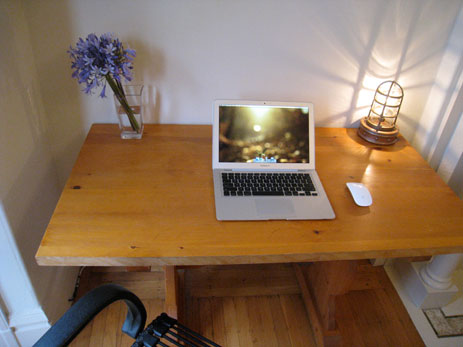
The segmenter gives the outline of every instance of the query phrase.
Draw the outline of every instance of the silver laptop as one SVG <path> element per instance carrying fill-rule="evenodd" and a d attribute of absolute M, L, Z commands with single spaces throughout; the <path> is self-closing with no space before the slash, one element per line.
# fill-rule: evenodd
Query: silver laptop
<path fill-rule="evenodd" d="M 217 100 L 214 105 L 213 132 L 213 177 L 214 181 L 216 216 L 218 220 L 251 220 L 334 219 L 335 215 L 315 169 L 314 113 L 312 104 L 305 103 L 248 101 Z"/>

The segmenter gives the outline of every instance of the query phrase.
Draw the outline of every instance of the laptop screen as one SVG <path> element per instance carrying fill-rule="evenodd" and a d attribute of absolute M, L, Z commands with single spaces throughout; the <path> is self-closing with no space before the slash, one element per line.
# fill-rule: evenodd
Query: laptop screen
<path fill-rule="evenodd" d="M 287 164 L 308 162 L 310 150 L 309 145 L 309 108 L 301 106 L 296 107 L 290 106 L 246 105 L 219 105 L 219 163 L 283 163 Z"/>

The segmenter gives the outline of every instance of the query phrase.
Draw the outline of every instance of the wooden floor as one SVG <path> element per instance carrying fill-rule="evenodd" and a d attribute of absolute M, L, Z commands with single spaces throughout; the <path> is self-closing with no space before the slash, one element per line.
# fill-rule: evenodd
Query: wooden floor
<path fill-rule="evenodd" d="M 283 264 L 266 265 L 224 266 L 208 266 L 185 269 L 184 277 L 185 293 L 185 312 L 183 321 L 185 325 L 224 346 L 236 347 L 269 346 L 315 346 L 312 331 L 292 266 Z M 362 263 L 356 285 L 351 292 L 336 299 L 336 320 L 343 339 L 343 346 L 424 346 L 404 307 L 382 267 L 372 267 L 366 263 Z M 127 272 L 122 268 L 86 268 L 83 273 L 78 296 L 103 283 L 118 283 L 137 294 L 146 305 L 149 322 L 163 311 L 164 297 L 164 275 L 162 271 L 142 272 Z M 84 329 L 70 346 L 130 346 L 134 341 L 120 331 L 126 312 L 125 303 L 114 303 L 102 312 Z"/>
<path fill-rule="evenodd" d="M 238 266 L 213 266 L 197 268 L 185 273 L 186 302 L 185 309 L 185 324 L 221 345 L 228 346 L 315 346 L 309 322 L 296 278 L 291 265 L 270 265 Z"/>

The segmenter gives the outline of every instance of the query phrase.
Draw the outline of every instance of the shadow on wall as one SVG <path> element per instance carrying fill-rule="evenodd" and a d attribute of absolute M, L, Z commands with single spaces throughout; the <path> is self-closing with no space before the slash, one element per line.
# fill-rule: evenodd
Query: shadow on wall
<path fill-rule="evenodd" d="M 451 104 L 451 100 L 455 91 L 458 89 L 458 81 L 461 77 L 463 72 L 463 57 L 461 57 L 458 67 L 450 86 L 450 91 L 445 94 L 445 101 L 444 101 L 432 128 L 431 133 L 425 146 L 423 152 L 423 156 L 427 157 L 430 154 L 432 146 L 436 137 L 441 124 L 448 111 L 448 118 L 443 129 L 442 134 L 439 139 L 431 158 L 430 163 L 432 167 L 437 168 L 443 157 L 445 151 L 450 142 L 453 133 L 463 113 L 463 88 L 460 84 L 460 89 L 453 104 Z M 448 105 L 451 105 L 451 109 L 448 110 Z"/>
<path fill-rule="evenodd" d="M 418 124 L 416 133 L 412 142 L 414 146 L 418 148 L 423 157 L 428 160 L 431 166 L 439 172 L 442 161 L 457 163 L 461 154 L 458 148 L 449 148 L 452 140 L 456 135 L 457 128 L 463 113 L 463 88 L 462 84 L 463 70 L 463 45 L 461 41 L 461 33 L 463 30 L 463 13 L 462 8 L 463 4 L 460 3 L 451 33 L 448 39 L 432 89 L 425 102 L 425 107 L 420 124 Z M 451 186 L 457 194 L 459 190 L 458 185 Z M 452 153 L 455 149 L 458 153 Z M 444 177 L 449 178 L 446 173 Z"/>
<path fill-rule="evenodd" d="M 134 75 L 133 84 L 144 84 L 144 104 L 150 106 L 144 108 L 143 118 L 145 123 L 160 123 L 160 117 L 161 101 L 158 86 L 150 84 L 145 81 L 161 81 L 164 73 L 164 57 L 162 53 L 158 48 L 147 46 L 145 42 L 141 41 L 137 38 L 128 38 L 127 41 L 130 47 L 136 50 L 136 57 L 134 61 Z"/>
<path fill-rule="evenodd" d="M 31 30 L 31 38 L 43 105 L 48 121 L 49 134 L 47 135 L 58 172 L 61 189 L 62 188 L 73 165 L 88 129 L 84 129 L 84 112 L 82 105 L 81 98 L 86 96 L 81 91 L 82 87 L 77 84 L 76 80 L 71 78 L 71 63 L 67 52 L 71 43 L 75 44 L 77 38 L 73 36 L 71 11 L 69 2 L 57 1 L 45 2 L 47 3 L 27 2 L 23 5 L 30 28 L 41 28 L 36 30 Z M 53 42 L 53 45 L 43 45 L 43 35 L 47 35 L 47 42 Z"/>
<path fill-rule="evenodd" d="M 49 295 L 54 296 L 54 307 L 43 305 L 48 315 L 53 310 L 64 308 L 62 304 L 66 302 L 68 295 L 72 294 L 73 281 L 68 283 L 64 280 L 51 286 L 51 280 L 62 269 L 39 267 L 36 263 L 34 257 L 43 234 L 58 200 L 61 189 L 56 169 L 56 158 L 53 158 L 54 148 L 63 150 L 72 136 L 68 138 L 61 135 L 61 142 L 56 142 L 56 134 L 61 132 L 54 121 L 67 113 L 63 112 L 56 116 L 50 105 L 60 104 L 69 97 L 54 82 L 61 81 L 60 59 L 34 48 L 33 36 L 29 29 L 25 4 L 11 1 L 1 5 L 0 18 L 0 41 L 5 52 L 9 52 L 0 62 L 0 68 L 5 89 L 1 99 L 3 108 L 0 131 L 2 179 L 0 183 L 0 197 L 8 223 L 12 227 L 9 231 L 14 238 L 36 294 L 42 305 Z M 75 125 L 77 130 L 81 127 L 78 117 L 71 117 L 71 123 L 68 118 L 64 130 Z M 39 69 L 43 70 L 48 78 L 40 81 Z M 50 35 L 65 35 L 67 31 L 63 29 Z M 79 105 L 75 105 L 75 110 L 79 111 Z M 12 297 L 17 293 L 9 293 Z M 59 19 L 65 22 L 67 18 Z"/>
<path fill-rule="evenodd" d="M 348 106 L 344 111 L 336 113 L 324 119 L 322 125 L 333 125 L 348 127 L 357 127 L 359 119 L 367 115 L 377 86 L 384 80 L 396 80 L 407 90 L 429 90 L 434 80 L 423 81 L 422 74 L 422 69 L 431 61 L 438 58 L 445 40 L 441 40 L 433 49 L 428 49 L 426 56 L 421 53 L 423 44 L 419 37 L 424 22 L 420 20 L 424 12 L 432 11 L 427 3 L 371 2 L 363 6 L 376 6 L 370 12 L 374 14 L 369 19 L 361 15 L 366 12 L 348 8 L 338 9 L 340 13 L 351 12 L 351 18 L 339 18 L 339 23 L 329 26 L 321 22 L 317 22 L 318 17 L 314 17 L 312 28 L 319 31 L 319 36 L 329 42 L 332 52 L 343 56 L 355 72 L 350 77 L 342 77 L 345 73 L 317 66 L 312 66 L 310 61 L 299 62 L 310 68 L 311 74 L 316 74 L 335 83 L 337 88 L 343 84 L 347 95 L 350 95 Z M 412 134 L 419 125 L 419 119 L 407 116 L 407 98 L 406 96 L 399 118 L 405 133 Z M 332 4 L 325 2 L 319 2 L 315 5 L 320 13 L 333 10 L 332 6 L 340 7 L 347 6 L 340 3 Z M 423 107 L 415 105 L 409 98 L 409 104 L 415 108 L 411 113 L 420 115 L 416 108 Z M 391 15 L 396 21 L 393 28 L 389 27 Z M 344 31 L 346 27 L 352 29 L 348 32 Z"/>

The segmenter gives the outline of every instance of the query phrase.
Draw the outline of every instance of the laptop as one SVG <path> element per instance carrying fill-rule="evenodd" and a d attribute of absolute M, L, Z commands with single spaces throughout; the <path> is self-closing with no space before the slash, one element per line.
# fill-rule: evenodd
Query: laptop
<path fill-rule="evenodd" d="M 312 103 L 218 100 L 214 104 L 213 129 L 213 173 L 216 215 L 217 220 L 291 220 L 334 219 L 335 215 L 315 169 L 314 113 Z"/>

